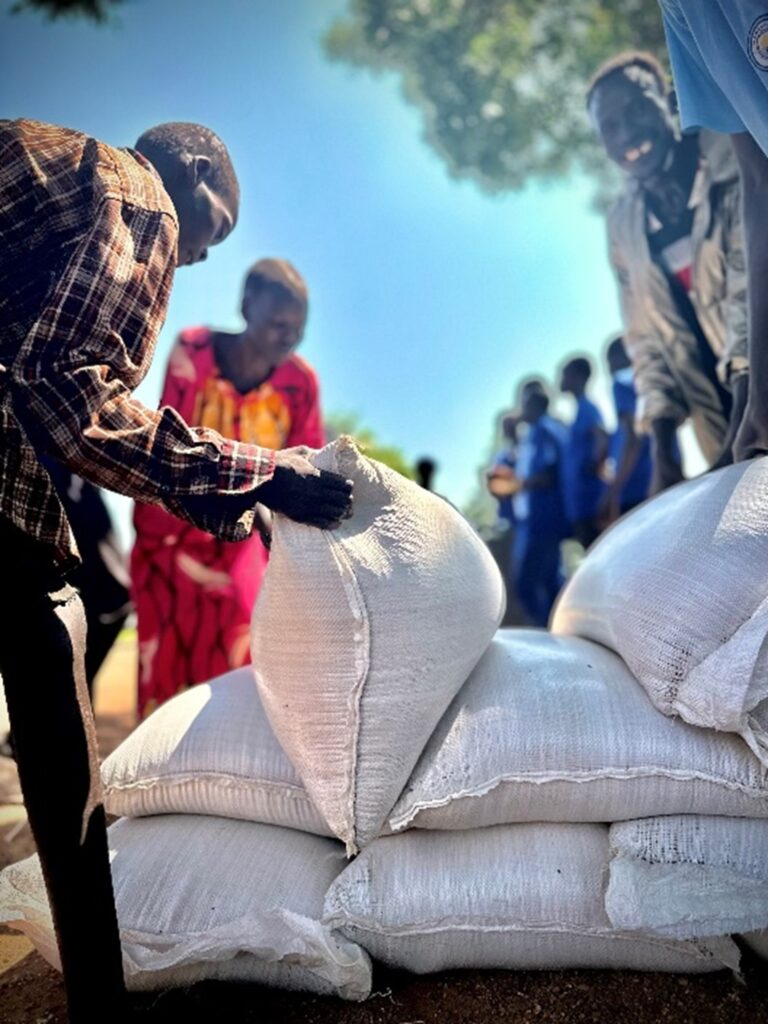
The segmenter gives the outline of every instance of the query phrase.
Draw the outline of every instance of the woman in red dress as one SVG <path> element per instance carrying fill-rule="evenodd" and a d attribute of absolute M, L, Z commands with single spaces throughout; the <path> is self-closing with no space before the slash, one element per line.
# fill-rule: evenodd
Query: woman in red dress
<path fill-rule="evenodd" d="M 242 543 L 221 542 L 153 505 L 137 504 L 134 516 L 136 539 L 131 561 L 133 595 L 138 618 L 139 658 L 138 711 L 144 719 L 155 707 L 192 684 L 206 681 L 249 662 L 249 626 L 251 613 L 269 557 L 258 532 Z M 182 331 L 170 357 L 160 404 L 175 407 L 190 425 L 214 428 L 225 436 L 275 449 L 300 445 L 322 447 L 324 440 L 316 374 L 295 352 L 302 338 L 308 309 L 307 287 L 298 272 L 286 261 L 268 259 L 257 262 L 246 276 L 242 304 L 245 328 L 237 334 L 200 327 Z"/>

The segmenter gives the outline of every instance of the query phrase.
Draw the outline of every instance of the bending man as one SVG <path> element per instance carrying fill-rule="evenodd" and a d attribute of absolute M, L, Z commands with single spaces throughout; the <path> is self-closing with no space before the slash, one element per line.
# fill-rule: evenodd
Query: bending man
<path fill-rule="evenodd" d="M 225 239 L 237 223 L 239 186 L 225 147 L 210 130 L 189 123 L 162 125 L 142 135 L 133 150 L 115 149 L 79 132 L 29 121 L 1 121 L 0 126 L 0 418 L 0 558 L 14 592 L 6 603 L 0 658 L 23 793 L 46 880 L 60 948 L 72 1024 L 124 1015 L 123 976 L 110 875 L 94 728 L 83 664 L 85 624 L 81 601 L 66 577 L 80 562 L 68 521 L 40 456 L 49 455 L 92 482 L 138 499 L 154 501 L 177 515 L 229 541 L 247 537 L 254 526 L 256 501 L 301 521 L 328 528 L 349 511 L 350 487 L 334 474 L 319 474 L 298 451 L 278 452 L 225 440 L 210 429 L 189 428 L 174 410 L 149 411 L 130 394 L 146 374 L 168 302 L 175 267 L 204 260 L 209 247 Z"/>

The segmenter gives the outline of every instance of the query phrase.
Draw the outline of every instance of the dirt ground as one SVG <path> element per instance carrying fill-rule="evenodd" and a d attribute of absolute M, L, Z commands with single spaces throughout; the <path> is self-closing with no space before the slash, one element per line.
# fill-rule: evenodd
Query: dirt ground
<path fill-rule="evenodd" d="M 208 983 L 186 990 L 132 997 L 137 1024 L 169 1024 L 182 1019 L 187 1024 L 217 1020 L 229 1024 L 465 1024 L 658 1024 L 768 1024 L 768 968 L 745 952 L 743 981 L 726 972 L 701 977 L 623 972 L 453 972 L 421 977 L 379 969 L 374 980 L 374 995 L 364 1004 L 347 1004 L 335 999 L 278 992 L 254 986 Z M 0 1024 L 66 1024 L 64 997 L 60 976 L 34 952 L 27 940 L 0 925 Z M 135 678 L 135 644 L 129 635 L 116 646 L 97 683 L 96 707 L 102 753 L 107 755 L 131 729 L 134 719 L 132 683 Z M 13 763 L 0 757 L 0 867 L 29 855 L 34 849 L 21 804 Z M 109 1024 L 110 1014 L 106 1007 L 102 1024 Z"/>

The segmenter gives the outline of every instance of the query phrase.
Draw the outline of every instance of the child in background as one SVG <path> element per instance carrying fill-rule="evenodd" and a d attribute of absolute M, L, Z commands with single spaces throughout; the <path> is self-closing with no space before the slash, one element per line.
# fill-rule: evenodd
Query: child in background
<path fill-rule="evenodd" d="M 612 522 L 647 498 L 650 490 L 653 468 L 650 436 L 637 433 L 635 427 L 637 399 L 632 366 L 621 337 L 617 337 L 610 344 L 607 351 L 607 361 L 612 380 L 612 392 L 617 420 L 617 428 L 611 444 L 615 467 L 614 479 L 604 496 L 603 505 L 608 522 Z"/>
<path fill-rule="evenodd" d="M 565 509 L 572 528 L 572 535 L 586 550 L 600 534 L 599 511 L 605 486 L 601 477 L 601 471 L 608 452 L 608 438 L 600 411 L 585 393 L 592 371 L 589 360 L 581 356 L 568 361 L 563 368 L 561 378 L 561 392 L 573 394 L 577 404 L 576 416 L 569 428 L 565 452 L 563 477 Z"/>
<path fill-rule="evenodd" d="M 317 448 L 325 443 L 315 371 L 295 353 L 303 337 L 308 309 L 308 290 L 298 271 L 287 261 L 267 259 L 255 263 L 246 276 L 242 304 L 244 330 L 234 333 L 199 327 L 183 330 L 171 354 L 160 404 L 175 408 L 190 426 L 209 427 L 232 439 L 279 449 L 301 445 Z M 184 688 L 207 680 L 249 662 L 249 622 L 269 555 L 258 533 L 238 544 L 221 541 L 176 518 L 156 506 L 137 504 L 134 519 L 137 539 L 132 553 L 131 576 L 138 621 L 140 659 L 138 705 L 140 718 Z"/>
<path fill-rule="evenodd" d="M 514 580 L 514 589 L 531 623 L 543 627 L 547 625 L 550 613 L 563 582 L 560 545 L 567 533 L 562 484 L 563 458 L 567 433 L 564 425 L 548 414 L 549 398 L 545 391 L 531 389 L 525 393 L 522 404 L 521 418 L 529 427 L 517 449 L 516 471 L 519 487 L 513 499 L 515 526 L 512 573 Z"/>

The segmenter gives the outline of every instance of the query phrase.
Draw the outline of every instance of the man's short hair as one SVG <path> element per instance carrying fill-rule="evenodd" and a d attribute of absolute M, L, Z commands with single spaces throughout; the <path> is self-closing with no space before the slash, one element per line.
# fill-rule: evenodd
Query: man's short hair
<path fill-rule="evenodd" d="M 244 284 L 244 291 L 252 295 L 264 292 L 270 292 L 278 302 L 301 304 L 305 309 L 308 305 L 308 289 L 303 277 L 289 261 L 281 259 L 265 258 L 254 263 L 247 273 Z"/>
<path fill-rule="evenodd" d="M 652 74 L 662 93 L 666 95 L 669 90 L 669 82 L 667 74 L 661 62 L 652 53 L 645 51 L 634 50 L 622 52 L 610 58 L 598 67 L 588 82 L 586 96 L 586 106 L 589 107 L 595 89 L 607 79 L 632 67 L 638 67 Z"/>
<path fill-rule="evenodd" d="M 567 361 L 564 367 L 564 372 L 571 372 L 586 381 L 588 381 L 592 373 L 592 367 L 590 361 L 585 357 L 575 357 Z"/>
<path fill-rule="evenodd" d="M 151 162 L 162 165 L 168 159 L 181 161 L 185 154 L 205 156 L 211 161 L 211 168 L 208 180 L 217 193 L 238 202 L 240 194 L 239 183 L 228 150 L 220 138 L 210 129 L 200 124 L 185 122 L 168 122 L 156 126 L 143 133 L 136 142 L 135 148 Z"/>

